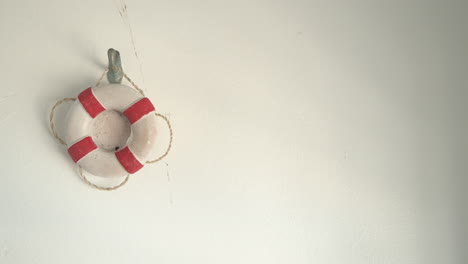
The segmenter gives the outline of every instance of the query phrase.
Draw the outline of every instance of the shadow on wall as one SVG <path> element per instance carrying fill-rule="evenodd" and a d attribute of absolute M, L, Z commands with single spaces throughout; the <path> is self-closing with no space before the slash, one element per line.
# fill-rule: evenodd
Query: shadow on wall
<path fill-rule="evenodd" d="M 445 263 L 464 264 L 468 263 L 468 119 L 463 114 L 466 110 L 466 98 L 468 98 L 468 92 L 462 92 L 457 91 L 447 96 L 450 101 L 443 116 L 433 120 L 435 125 L 428 125 L 421 134 L 423 138 L 425 133 L 429 135 L 421 146 L 425 148 L 420 152 L 420 158 L 423 160 L 417 188 L 421 191 L 421 198 L 422 212 L 418 223 L 422 230 L 420 254 L 423 258 L 421 263 Z"/>
<path fill-rule="evenodd" d="M 455 134 L 453 138 L 456 147 L 456 151 L 454 151 L 455 177 L 456 177 L 455 186 L 454 201 L 456 201 L 455 209 L 457 213 L 455 217 L 456 220 L 455 225 L 455 230 L 457 239 L 456 243 L 457 247 L 457 251 L 461 254 L 459 263 L 468 263 L 468 118 L 464 122 L 460 122 L 461 129 L 454 128 L 454 132 Z M 468 98 L 468 91 L 465 95 L 460 97 L 464 99 Z M 462 113 L 466 111 L 466 109 L 458 109 Z M 462 106 L 464 104 L 458 104 Z"/>

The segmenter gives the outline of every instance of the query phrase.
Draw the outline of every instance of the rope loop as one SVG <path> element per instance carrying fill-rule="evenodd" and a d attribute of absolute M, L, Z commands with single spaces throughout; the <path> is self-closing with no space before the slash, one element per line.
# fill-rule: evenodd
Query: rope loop
<path fill-rule="evenodd" d="M 154 160 L 148 161 L 145 162 L 148 164 L 150 164 L 155 163 L 161 160 L 167 156 L 170 151 L 172 146 L 173 136 L 173 132 L 171 124 L 168 118 L 165 116 L 161 114 L 157 113 L 155 113 L 155 115 L 162 118 L 166 123 L 169 129 L 170 135 L 169 143 L 167 148 L 165 152 L 158 158 Z"/>
<path fill-rule="evenodd" d="M 55 129 L 54 118 L 54 113 L 56 108 L 63 103 L 69 101 L 74 101 L 77 99 L 75 98 L 63 98 L 55 103 L 55 104 L 52 108 L 49 117 L 49 121 L 51 130 L 53 135 L 62 145 L 66 145 L 66 144 L 62 138 L 60 137 Z"/>
<path fill-rule="evenodd" d="M 83 174 L 83 170 L 81 166 L 77 166 L 79 167 L 79 173 L 81 177 L 88 185 L 97 189 L 100 190 L 108 191 L 112 191 L 117 189 L 123 186 L 128 182 L 129 178 L 130 175 L 127 175 L 123 181 L 119 184 L 111 187 L 105 187 L 99 186 L 89 181 L 85 175 Z"/>

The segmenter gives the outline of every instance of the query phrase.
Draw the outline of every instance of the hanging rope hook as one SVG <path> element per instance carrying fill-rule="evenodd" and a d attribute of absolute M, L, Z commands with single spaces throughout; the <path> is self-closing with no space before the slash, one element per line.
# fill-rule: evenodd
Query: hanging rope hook
<path fill-rule="evenodd" d="M 121 60 L 120 52 L 112 48 L 111 47 L 108 51 L 108 63 L 109 61 L 108 67 L 107 78 L 110 84 L 111 83 L 120 84 L 122 81 L 124 75 Z"/>

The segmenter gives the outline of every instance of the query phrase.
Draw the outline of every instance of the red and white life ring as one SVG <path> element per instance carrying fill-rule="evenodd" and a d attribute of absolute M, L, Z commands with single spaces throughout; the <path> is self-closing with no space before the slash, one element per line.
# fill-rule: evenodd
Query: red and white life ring
<path fill-rule="evenodd" d="M 65 129 L 65 139 L 70 157 L 76 163 L 89 173 L 99 176 L 122 176 L 135 173 L 142 168 L 155 146 L 156 142 L 156 133 L 157 117 L 153 114 L 155 109 L 150 100 L 131 87 L 119 84 L 108 84 L 86 89 L 80 94 L 69 110 L 67 117 L 68 122 Z"/>

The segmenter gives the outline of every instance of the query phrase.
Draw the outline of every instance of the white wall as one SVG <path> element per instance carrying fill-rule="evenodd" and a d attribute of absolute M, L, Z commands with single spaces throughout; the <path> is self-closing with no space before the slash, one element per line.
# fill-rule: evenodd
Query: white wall
<path fill-rule="evenodd" d="M 468 263 L 467 193 L 468 133 L 468 24 L 468 1 L 178 1 L 126 0 L 128 19 L 122 19 L 118 12 L 122 1 L 2 0 L 0 4 L 0 126 L 3 142 L 0 154 L 0 263 L 332 263 L 435 263 Z M 48 127 L 48 113 L 54 102 L 63 97 L 72 97 L 95 82 L 106 65 L 106 50 L 111 47 L 121 50 L 125 70 L 146 92 L 162 113 L 169 114 L 175 129 L 174 149 L 165 162 L 146 167 L 131 179 L 126 187 L 114 192 L 97 191 L 84 184 L 63 147 L 52 137 Z M 62 125 L 67 107 L 61 107 L 56 121 Z"/>

